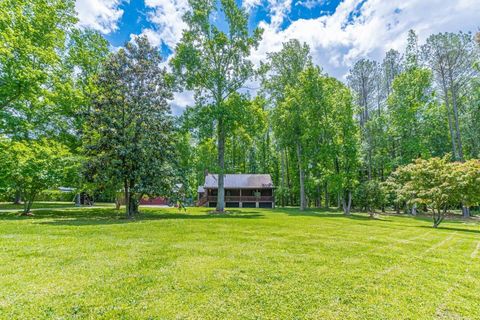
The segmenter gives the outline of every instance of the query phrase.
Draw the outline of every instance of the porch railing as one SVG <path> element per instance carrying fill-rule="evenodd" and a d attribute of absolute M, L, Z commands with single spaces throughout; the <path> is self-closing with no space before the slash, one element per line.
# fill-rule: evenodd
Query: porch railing
<path fill-rule="evenodd" d="M 225 202 L 273 202 L 275 197 L 271 196 L 225 196 Z M 208 196 L 206 198 L 208 202 L 216 202 L 217 200 L 217 196 Z"/>

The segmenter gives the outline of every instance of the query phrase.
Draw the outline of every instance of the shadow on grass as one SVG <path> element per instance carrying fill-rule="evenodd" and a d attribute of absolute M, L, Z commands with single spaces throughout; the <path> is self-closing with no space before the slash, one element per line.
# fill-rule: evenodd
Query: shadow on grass
<path fill-rule="evenodd" d="M 468 229 L 461 228 L 447 227 L 440 226 L 436 229 L 439 230 L 453 231 L 469 233 L 480 234 L 480 230 Z M 415 226 L 419 228 L 434 229 L 432 226 Z"/>
<path fill-rule="evenodd" d="M 155 211 L 149 210 L 141 212 L 132 219 L 126 218 L 123 211 L 118 211 L 111 209 L 102 209 L 79 210 L 45 210 L 35 211 L 33 216 L 19 216 L 18 213 L 8 213 L 4 214 L 0 213 L 0 221 L 5 220 L 29 220 L 34 221 L 39 224 L 48 225 L 84 226 L 87 225 L 103 225 L 133 223 L 143 221 L 167 220 L 176 219 L 200 220 L 211 219 L 256 219 L 264 217 L 258 212 L 234 210 L 230 210 L 224 214 L 213 214 L 207 213 L 191 214 L 180 211 L 176 209 L 172 209 L 173 212 Z"/>
<path fill-rule="evenodd" d="M 380 221 L 385 222 L 391 220 L 385 219 L 385 216 L 378 215 L 372 218 L 365 213 L 353 213 L 353 211 L 350 215 L 346 215 L 341 211 L 336 209 L 318 208 L 311 208 L 301 211 L 297 208 L 278 208 L 277 211 L 285 213 L 290 216 L 304 216 L 308 217 L 329 218 L 341 218 L 353 220 L 370 221 Z"/>

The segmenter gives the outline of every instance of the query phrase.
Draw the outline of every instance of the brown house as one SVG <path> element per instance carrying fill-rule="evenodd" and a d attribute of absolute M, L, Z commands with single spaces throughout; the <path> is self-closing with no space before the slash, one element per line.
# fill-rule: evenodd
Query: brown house
<path fill-rule="evenodd" d="M 275 204 L 274 197 L 274 186 L 270 174 L 227 174 L 224 176 L 225 198 L 225 207 L 264 208 L 274 208 Z M 205 182 L 203 186 L 199 186 L 198 191 L 198 206 L 216 207 L 217 203 L 218 187 L 218 174 L 207 174 L 205 178 Z"/>

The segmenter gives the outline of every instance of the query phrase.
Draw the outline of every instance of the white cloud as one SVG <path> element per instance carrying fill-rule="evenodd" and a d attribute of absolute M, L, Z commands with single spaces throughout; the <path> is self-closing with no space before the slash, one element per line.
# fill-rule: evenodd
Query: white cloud
<path fill-rule="evenodd" d="M 119 7 L 124 0 L 76 0 L 75 7 L 78 14 L 79 21 L 79 25 L 95 29 L 105 34 L 112 32 L 118 29 L 118 22 L 124 13 Z"/>
<path fill-rule="evenodd" d="M 327 1 L 325 0 L 305 0 L 303 1 L 299 1 L 294 5 L 298 6 L 302 6 L 306 8 L 311 9 L 317 6 L 321 5 Z"/>
<path fill-rule="evenodd" d="M 172 102 L 171 101 L 172 113 L 175 115 L 179 115 L 183 113 L 187 106 L 193 106 L 194 104 L 194 93 L 191 91 L 186 90 L 186 91 L 174 93 L 174 98 Z"/>
<path fill-rule="evenodd" d="M 262 2 L 262 0 L 244 0 L 242 3 L 243 8 L 244 8 L 249 12 L 255 7 L 260 6 Z"/>
<path fill-rule="evenodd" d="M 296 38 L 310 45 L 314 62 L 321 66 L 331 75 L 342 79 L 356 60 L 363 57 L 379 60 L 383 58 L 384 53 L 390 49 L 404 50 L 408 30 L 413 29 L 418 33 L 421 43 L 431 34 L 440 32 L 475 31 L 480 27 L 478 16 L 480 9 L 480 0 L 368 0 L 364 2 L 360 0 L 345 0 L 340 3 L 333 14 L 313 19 L 300 19 L 293 21 L 282 31 L 282 25 L 289 17 L 292 7 L 292 0 L 244 0 L 242 5 L 249 13 L 257 6 L 265 5 L 270 15 L 270 22 L 260 21 L 259 26 L 264 29 L 263 40 L 251 56 L 252 61 L 257 64 L 266 58 L 266 53 L 280 50 L 283 42 Z M 156 46 L 163 42 L 173 49 L 181 37 L 185 25 L 182 20 L 183 14 L 189 9 L 187 0 L 145 0 L 146 6 L 153 9 L 148 19 L 155 24 L 155 29 L 146 29 L 142 31 Z M 192 92 L 177 93 L 172 104 L 175 115 L 179 113 L 188 105 L 194 104 Z M 315 1 L 323 4 L 325 0 L 305 0 L 298 5 L 314 5 Z M 254 89 L 246 89 L 253 93 Z"/>
<path fill-rule="evenodd" d="M 453 1 L 435 0 L 368 0 L 359 8 L 360 0 L 345 0 L 337 8 L 334 14 L 313 19 L 301 19 L 294 21 L 284 30 L 279 30 L 278 23 L 273 21 L 268 24 L 262 21 L 259 26 L 265 29 L 264 36 L 259 48 L 252 55 L 252 59 L 257 63 L 266 58 L 266 53 L 279 50 L 282 44 L 292 38 L 296 38 L 310 45 L 315 62 L 324 67 L 327 72 L 334 76 L 342 78 L 354 61 L 362 57 L 367 57 L 378 60 L 382 58 L 383 54 L 391 48 L 402 50 L 405 44 L 408 30 L 415 29 L 419 35 L 420 41 L 425 40 L 430 34 L 448 31 L 475 31 L 479 27 L 478 16 L 480 9 L 480 0 L 457 0 Z M 352 13 L 358 9 L 356 17 L 352 19 Z"/>
<path fill-rule="evenodd" d="M 142 33 L 146 35 L 153 43 L 165 43 L 169 48 L 173 49 L 182 36 L 182 31 L 186 26 L 182 19 L 184 14 L 189 10 L 188 0 L 145 0 L 145 5 L 153 10 L 148 16 L 149 21 L 155 24 L 157 30 L 148 29 L 144 29 Z"/>

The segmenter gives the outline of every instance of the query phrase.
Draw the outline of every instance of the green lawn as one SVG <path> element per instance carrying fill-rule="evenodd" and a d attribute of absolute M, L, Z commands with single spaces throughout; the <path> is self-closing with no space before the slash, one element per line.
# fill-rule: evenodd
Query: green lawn
<path fill-rule="evenodd" d="M 230 215 L 209 215 L 205 209 L 189 209 L 186 213 L 173 209 L 144 209 L 143 217 L 132 222 L 121 218 L 122 214 L 109 208 L 37 211 L 34 217 L 19 217 L 11 213 L 0 214 L 0 319 L 310 319 L 480 319 L 480 225 L 446 221 L 438 230 L 432 229 L 430 220 L 386 216 L 373 220 L 362 214 L 347 218 L 338 213 L 313 210 L 303 213 L 295 209 L 260 210 L 252 209 L 236 210 Z"/>
<path fill-rule="evenodd" d="M 57 202 L 47 201 L 41 202 L 43 201 L 37 201 L 39 202 L 34 202 L 32 206 L 32 209 L 42 208 L 60 208 L 75 207 L 75 206 L 74 202 Z M 0 211 L 3 210 L 22 210 L 23 208 L 23 204 L 14 204 L 10 202 L 0 202 Z M 95 206 L 107 206 L 114 207 L 114 203 L 95 203 Z"/>

